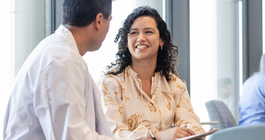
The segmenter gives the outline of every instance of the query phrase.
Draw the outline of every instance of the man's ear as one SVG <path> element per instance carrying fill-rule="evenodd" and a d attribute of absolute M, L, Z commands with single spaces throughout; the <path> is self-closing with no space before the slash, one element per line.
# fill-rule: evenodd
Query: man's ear
<path fill-rule="evenodd" d="M 96 16 L 96 17 L 94 21 L 94 27 L 98 30 L 101 28 L 103 23 L 104 17 L 102 13 L 98 13 Z"/>

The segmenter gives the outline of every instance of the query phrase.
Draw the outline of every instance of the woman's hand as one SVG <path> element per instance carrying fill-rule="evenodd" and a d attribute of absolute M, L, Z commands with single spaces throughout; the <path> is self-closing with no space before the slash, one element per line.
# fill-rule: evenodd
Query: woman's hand
<path fill-rule="evenodd" d="M 186 125 L 183 125 L 185 126 L 171 128 L 167 130 L 158 132 L 156 132 L 155 136 L 157 140 L 172 140 L 181 138 L 193 135 L 195 135 L 195 134 L 192 130 L 188 129 Z"/>

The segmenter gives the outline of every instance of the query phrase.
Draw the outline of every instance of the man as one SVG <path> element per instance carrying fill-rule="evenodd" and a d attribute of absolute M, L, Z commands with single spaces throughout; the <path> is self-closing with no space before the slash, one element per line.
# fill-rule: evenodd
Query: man
<path fill-rule="evenodd" d="M 88 71 L 86 63 L 81 57 L 88 51 L 96 51 L 100 46 L 108 31 L 111 18 L 111 0 L 65 0 L 63 4 L 63 24 L 58 28 L 54 34 L 44 39 L 34 50 L 26 60 L 16 78 L 6 113 L 4 125 L 3 139 L 8 140 L 12 139 L 25 140 L 89 140 L 87 139 L 95 140 L 122 139 L 120 138 L 111 138 L 112 134 L 107 123 L 100 104 L 100 94 L 97 87 Z"/>
<path fill-rule="evenodd" d="M 240 97 L 239 103 L 239 107 L 240 119 L 238 125 L 241 126 L 252 125 L 265 124 L 265 53 L 261 55 L 260 62 L 260 69 L 259 71 L 255 73 L 244 82 L 242 89 L 242 93 Z"/>

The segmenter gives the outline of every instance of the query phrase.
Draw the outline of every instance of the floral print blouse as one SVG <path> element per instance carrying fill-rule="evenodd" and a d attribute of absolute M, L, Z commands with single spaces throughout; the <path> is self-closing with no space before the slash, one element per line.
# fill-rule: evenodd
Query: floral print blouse
<path fill-rule="evenodd" d="M 138 79 L 137 73 L 132 70 L 129 65 L 122 73 L 115 75 L 107 75 L 103 74 L 98 84 L 102 94 L 102 101 L 104 114 L 105 114 L 114 136 L 119 137 L 136 139 L 134 138 L 147 137 L 148 130 L 153 134 L 158 131 L 162 131 L 170 128 L 173 126 L 180 126 L 184 124 L 196 134 L 205 132 L 200 123 L 199 117 L 195 114 L 191 104 L 185 83 L 181 79 L 174 75 L 173 76 L 172 80 L 168 81 L 157 72 L 152 79 L 151 94 L 151 98 L 142 90 L 140 77 Z M 111 70 L 117 70 L 117 66 Z"/>

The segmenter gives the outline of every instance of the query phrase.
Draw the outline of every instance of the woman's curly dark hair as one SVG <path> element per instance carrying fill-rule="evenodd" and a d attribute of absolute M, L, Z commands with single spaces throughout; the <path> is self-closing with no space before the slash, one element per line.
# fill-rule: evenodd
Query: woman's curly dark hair
<path fill-rule="evenodd" d="M 133 10 L 133 12 L 129 15 L 127 17 L 123 23 L 123 27 L 120 28 L 117 35 L 114 41 L 116 44 L 118 41 L 118 51 L 116 54 L 116 61 L 106 68 L 108 69 L 112 68 L 114 66 L 118 65 L 119 67 L 117 71 L 111 71 L 106 74 L 113 74 L 115 75 L 120 73 L 125 70 L 125 68 L 129 65 L 131 65 L 132 60 L 131 55 L 127 46 L 127 37 L 130 30 L 131 26 L 134 22 L 135 19 L 142 16 L 148 16 L 152 17 L 156 21 L 158 30 L 159 30 L 160 36 L 164 44 L 163 49 L 159 49 L 158 51 L 157 64 L 155 71 L 155 72 L 159 72 L 164 76 L 168 82 L 171 78 L 170 72 L 178 76 L 178 73 L 174 70 L 177 66 L 178 58 L 178 47 L 174 45 L 173 44 L 171 40 L 171 36 L 169 31 L 167 29 L 167 25 L 156 10 L 147 6 L 143 6 L 145 7 L 139 7 Z"/>

